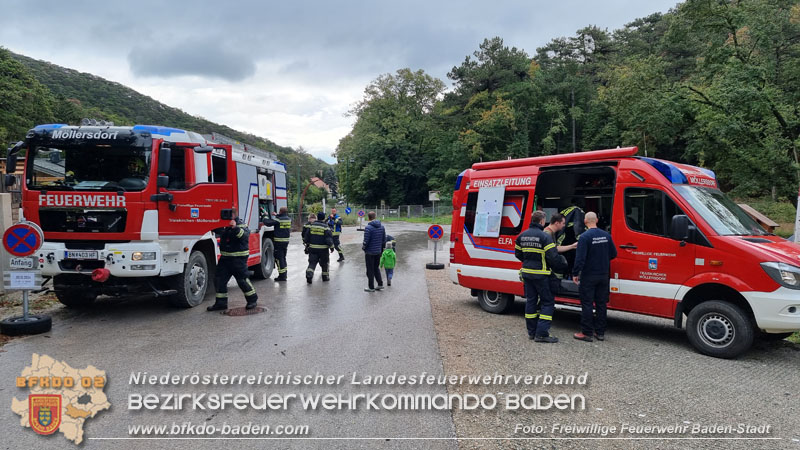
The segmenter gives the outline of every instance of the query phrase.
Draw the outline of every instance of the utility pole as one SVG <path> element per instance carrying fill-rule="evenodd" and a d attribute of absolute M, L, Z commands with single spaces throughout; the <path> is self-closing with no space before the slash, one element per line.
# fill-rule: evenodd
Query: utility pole
<path fill-rule="evenodd" d="M 298 161 L 297 168 L 297 188 L 298 210 L 297 212 L 298 216 L 298 223 L 302 225 L 302 217 L 301 219 L 302 211 L 300 210 L 301 206 L 301 202 L 300 183 L 300 169 L 301 165 Z"/>
<path fill-rule="evenodd" d="M 576 135 L 575 122 L 575 118 L 573 114 L 569 114 L 571 115 L 572 141 L 572 149 L 573 153 L 576 152 Z M 574 111 L 575 104 L 574 101 L 574 88 L 572 88 L 571 93 L 571 106 Z"/>

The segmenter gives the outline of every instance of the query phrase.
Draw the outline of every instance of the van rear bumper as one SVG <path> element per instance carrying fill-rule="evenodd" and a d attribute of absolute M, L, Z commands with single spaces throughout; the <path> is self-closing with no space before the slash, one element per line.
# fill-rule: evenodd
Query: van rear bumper
<path fill-rule="evenodd" d="M 800 331 L 800 291 L 781 287 L 773 292 L 760 292 L 754 291 L 741 293 L 748 302 L 753 311 L 758 328 L 766 332 L 773 333 Z"/>

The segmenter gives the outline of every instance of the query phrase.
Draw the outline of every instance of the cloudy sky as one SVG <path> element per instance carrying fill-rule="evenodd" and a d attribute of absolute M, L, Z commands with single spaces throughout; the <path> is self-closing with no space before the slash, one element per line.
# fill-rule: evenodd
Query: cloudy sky
<path fill-rule="evenodd" d="M 270 139 L 280 145 L 303 148 L 330 163 L 339 139 L 349 132 L 353 119 L 343 114 L 362 97 L 364 87 L 379 75 L 406 67 L 423 70 L 447 82 L 446 73 L 479 47 L 483 39 L 500 35 L 507 45 L 525 49 L 530 54 L 553 38 L 571 35 L 578 29 L 591 24 L 612 30 L 634 19 L 673 7 L 678 0 L 575 0 L 461 1 L 309 0 L 282 1 L 236 0 L 223 1 L 139 0 L 135 2 L 93 1 L 0 0 L 0 46 L 33 57 L 116 81 L 167 104 L 220 123 Z"/>

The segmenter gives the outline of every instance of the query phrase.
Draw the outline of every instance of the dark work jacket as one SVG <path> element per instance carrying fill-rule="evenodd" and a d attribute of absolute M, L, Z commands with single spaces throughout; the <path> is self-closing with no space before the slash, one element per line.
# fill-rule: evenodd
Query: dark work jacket
<path fill-rule="evenodd" d="M 245 257 L 249 256 L 249 230 L 246 224 L 240 219 L 236 218 L 237 227 L 226 227 L 216 230 L 220 236 L 219 244 L 221 256 L 226 257 Z"/>
<path fill-rule="evenodd" d="M 573 271 L 573 275 L 580 276 L 609 276 L 610 261 L 617 256 L 617 252 L 610 234 L 598 228 L 591 228 L 582 234 L 578 240 L 578 246 Z"/>
<path fill-rule="evenodd" d="M 274 242 L 289 242 L 291 227 L 291 220 L 288 215 L 284 214 L 285 215 L 278 215 L 273 219 L 264 219 L 263 223 L 267 226 L 271 226 L 274 227 Z"/>
<path fill-rule="evenodd" d="M 310 225 L 307 232 L 307 243 L 309 252 L 314 253 L 324 253 L 329 251 L 329 249 L 334 247 L 334 245 L 331 230 L 325 222 L 321 221 L 317 221 Z"/>
<path fill-rule="evenodd" d="M 385 228 L 381 224 L 380 220 L 375 219 L 365 227 L 363 244 L 362 245 L 362 250 L 369 255 L 379 255 L 382 253 L 385 244 L 386 236 Z"/>
<path fill-rule="evenodd" d="M 567 265 L 565 258 L 557 253 L 556 246 L 551 236 L 543 231 L 543 226 L 535 223 L 530 225 L 530 228 L 522 233 L 518 236 L 515 245 L 515 256 L 523 263 L 520 273 L 523 278 L 536 279 L 540 279 L 548 277 L 551 273 L 551 268 L 560 271 L 564 270 Z"/>

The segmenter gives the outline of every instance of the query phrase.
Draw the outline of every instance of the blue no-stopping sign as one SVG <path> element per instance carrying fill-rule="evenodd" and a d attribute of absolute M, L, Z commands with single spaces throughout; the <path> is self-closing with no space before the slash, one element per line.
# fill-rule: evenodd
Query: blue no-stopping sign
<path fill-rule="evenodd" d="M 3 244 L 5 248 L 11 255 L 21 257 L 28 256 L 34 253 L 41 247 L 43 238 L 41 230 L 34 224 L 20 223 L 10 227 L 3 235 Z"/>
<path fill-rule="evenodd" d="M 428 230 L 428 235 L 430 239 L 435 240 L 440 240 L 443 236 L 444 232 L 442 227 L 439 225 L 431 225 Z"/>
<path fill-rule="evenodd" d="M 358 216 L 360 217 L 364 217 L 365 214 L 363 210 L 359 210 L 358 212 Z"/>

